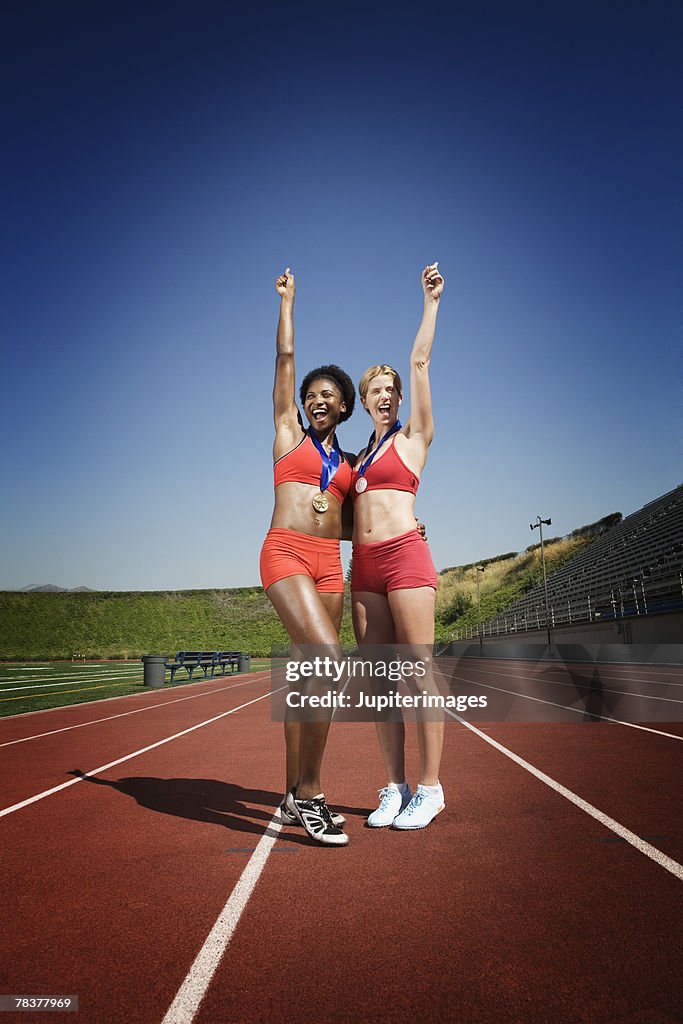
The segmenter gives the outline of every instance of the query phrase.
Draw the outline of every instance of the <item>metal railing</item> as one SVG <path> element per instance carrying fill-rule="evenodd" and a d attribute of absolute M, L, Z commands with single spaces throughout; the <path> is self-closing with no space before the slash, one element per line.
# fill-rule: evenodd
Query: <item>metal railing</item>
<path fill-rule="evenodd" d="M 489 636 L 499 636 L 562 626 L 601 622 L 637 616 L 642 616 L 683 609 L 683 567 L 669 572 L 656 573 L 649 567 L 635 574 L 632 579 L 611 583 L 600 589 L 575 593 L 571 591 L 564 597 L 553 596 L 549 604 L 549 622 L 547 622 L 542 593 L 533 597 L 531 603 L 523 598 L 510 608 L 478 626 L 464 626 L 453 631 L 452 640 L 467 640 Z"/>

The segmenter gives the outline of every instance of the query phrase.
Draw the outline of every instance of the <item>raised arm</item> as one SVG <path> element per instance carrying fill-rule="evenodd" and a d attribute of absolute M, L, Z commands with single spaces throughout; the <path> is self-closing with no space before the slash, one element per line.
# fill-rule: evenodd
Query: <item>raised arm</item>
<path fill-rule="evenodd" d="M 275 374 L 273 394 L 273 408 L 276 431 L 285 419 L 296 418 L 294 349 L 294 328 L 293 311 L 295 292 L 295 280 L 289 268 L 286 268 L 285 273 L 276 279 L 276 289 L 281 298 L 279 318 L 277 328 Z"/>
<path fill-rule="evenodd" d="M 426 445 L 430 444 L 434 434 L 429 375 L 430 354 L 434 338 L 438 308 L 444 284 L 437 262 L 426 267 L 422 273 L 422 284 L 424 295 L 424 306 L 422 320 L 413 345 L 410 360 L 410 418 L 406 428 L 407 437 L 419 435 Z"/>

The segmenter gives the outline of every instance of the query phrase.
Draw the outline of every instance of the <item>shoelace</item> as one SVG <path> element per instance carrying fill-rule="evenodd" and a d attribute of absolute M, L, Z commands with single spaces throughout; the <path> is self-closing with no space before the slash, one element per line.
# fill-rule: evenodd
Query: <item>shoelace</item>
<path fill-rule="evenodd" d="M 327 826 L 331 828 L 337 828 L 332 820 L 330 811 L 325 800 L 317 800 L 313 799 L 307 802 L 313 810 L 320 814 Z"/>
<path fill-rule="evenodd" d="M 391 799 L 392 795 L 396 791 L 386 787 L 378 790 L 381 800 L 379 810 L 386 810 Z"/>
<path fill-rule="evenodd" d="M 420 806 L 424 799 L 424 795 L 421 791 L 416 791 L 413 795 L 409 804 L 406 809 L 404 813 L 409 815 L 413 813 L 415 809 Z"/>

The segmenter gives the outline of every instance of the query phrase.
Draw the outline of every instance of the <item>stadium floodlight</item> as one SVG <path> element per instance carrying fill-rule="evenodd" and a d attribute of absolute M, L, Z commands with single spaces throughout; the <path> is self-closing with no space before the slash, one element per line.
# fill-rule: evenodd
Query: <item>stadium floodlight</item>
<path fill-rule="evenodd" d="M 480 578 L 479 573 L 483 573 L 485 570 L 485 566 L 476 566 L 477 573 L 476 577 L 477 585 L 478 624 L 478 630 L 480 650 L 480 655 L 483 655 L 483 639 L 481 619 L 480 590 Z"/>
<path fill-rule="evenodd" d="M 532 531 L 537 528 L 539 529 L 541 550 L 545 605 L 546 624 L 549 648 L 552 644 L 548 598 L 546 570 L 544 552 L 544 543 L 543 538 L 542 525 L 550 526 L 552 522 L 551 518 L 544 519 L 537 515 L 537 522 L 529 525 Z"/>

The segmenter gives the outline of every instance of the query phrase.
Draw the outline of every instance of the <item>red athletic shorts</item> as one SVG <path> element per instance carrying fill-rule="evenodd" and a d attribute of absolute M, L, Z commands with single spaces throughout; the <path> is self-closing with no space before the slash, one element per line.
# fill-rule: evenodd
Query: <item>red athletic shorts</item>
<path fill-rule="evenodd" d="M 265 590 L 278 581 L 294 575 L 306 575 L 313 579 L 317 590 L 326 593 L 344 593 L 344 582 L 340 554 L 340 541 L 335 539 L 321 538 L 281 528 L 271 528 L 266 537 L 260 554 L 260 569 L 262 584 Z"/>
<path fill-rule="evenodd" d="M 428 546 L 415 529 L 405 534 L 385 541 L 353 545 L 351 590 L 355 592 L 368 592 L 385 594 L 395 589 L 410 589 L 427 586 L 437 589 L 437 576 Z"/>

